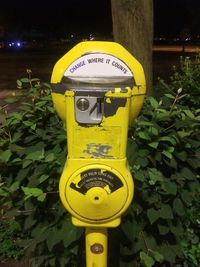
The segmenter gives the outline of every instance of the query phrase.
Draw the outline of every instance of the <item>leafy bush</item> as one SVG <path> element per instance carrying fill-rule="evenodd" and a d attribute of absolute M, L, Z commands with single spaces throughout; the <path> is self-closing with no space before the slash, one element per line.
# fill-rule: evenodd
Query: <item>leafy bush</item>
<path fill-rule="evenodd" d="M 199 129 L 200 119 L 199 98 L 190 93 L 189 86 L 183 70 L 168 86 L 162 81 L 160 88 L 164 95 L 158 100 L 152 97 L 146 99 L 141 115 L 129 132 L 128 157 L 135 183 L 135 194 L 133 203 L 123 217 L 122 224 L 119 228 L 109 230 L 109 267 L 115 267 L 120 266 L 124 267 L 135 266 L 193 266 L 198 267 L 200 226 L 199 215 L 200 211 L 199 206 L 200 197 L 198 172 L 200 168 L 199 154 L 200 134 Z M 33 260 L 33 266 L 84 266 L 84 238 L 82 230 L 71 226 L 70 217 L 61 205 L 58 194 L 58 182 L 66 157 L 66 143 L 65 130 L 56 115 L 51 100 L 49 84 L 43 84 L 37 79 L 32 79 L 29 71 L 29 77 L 18 81 L 18 86 L 30 85 L 28 101 L 20 104 L 18 113 L 9 114 L 0 127 L 0 153 L 1 185 L 0 192 L 4 218 L 14 218 L 21 225 L 21 241 L 17 244 L 23 248 L 24 254 Z M 195 78 L 192 73 L 190 77 L 192 93 L 200 89 L 200 81 L 194 85 Z M 193 67 L 189 67 L 188 72 L 193 73 Z"/>
<path fill-rule="evenodd" d="M 1 242 L 0 251 L 0 257 L 3 258 L 14 258 L 16 259 L 20 257 L 22 253 L 20 248 L 17 244 L 18 235 L 20 232 L 20 227 L 18 223 L 16 221 L 12 220 L 8 220 L 4 221 L 1 221 L 0 224 L 0 244 Z"/>
<path fill-rule="evenodd" d="M 174 74 L 171 78 L 171 82 L 167 85 L 164 80 L 160 80 L 160 85 L 157 89 L 157 93 L 161 96 L 165 93 L 170 93 L 175 96 L 178 88 L 183 88 L 184 90 L 184 97 L 182 97 L 182 101 L 179 101 L 179 103 L 192 109 L 198 109 L 199 107 L 200 95 L 200 71 L 199 73 L 200 67 L 200 54 L 195 54 L 192 58 L 188 57 L 181 57 L 180 60 L 180 70 L 179 68 L 178 70 L 176 66 L 172 67 L 174 68 Z"/>
<path fill-rule="evenodd" d="M 34 267 L 41 264 L 48 263 L 53 267 L 58 259 L 61 266 L 65 266 L 65 263 L 69 262 L 70 266 L 73 259 L 74 251 L 74 245 L 70 243 L 77 238 L 77 230 L 72 226 L 68 215 L 60 203 L 58 191 L 58 184 L 60 176 L 66 157 L 66 141 L 65 132 L 63 125 L 57 117 L 51 101 L 51 93 L 49 85 L 41 83 L 38 79 L 32 78 L 28 69 L 29 77 L 21 79 L 17 81 L 19 87 L 23 86 L 26 87 L 30 86 L 27 96 L 27 100 L 18 107 L 18 111 L 7 115 L 5 122 L 2 122 L 0 129 L 0 151 L 1 187 L 0 189 L 1 201 L 4 211 L 3 217 L 8 219 L 14 217 L 20 223 L 22 231 L 21 236 L 24 238 L 17 244 L 24 249 L 24 254 L 30 257 L 34 256 Z M 71 245 L 71 250 L 66 249 Z"/>
<path fill-rule="evenodd" d="M 129 149 L 128 153 L 129 161 L 133 171 L 136 184 L 135 200 L 127 215 L 124 218 L 124 222 L 122 228 L 131 243 L 132 251 L 126 250 L 125 259 L 129 253 L 137 257 L 137 253 L 140 253 L 140 259 L 144 262 L 144 266 L 152 266 L 156 262 L 169 262 L 171 266 L 180 261 L 182 265 L 185 258 L 183 254 L 183 239 L 189 248 L 191 242 L 199 243 L 199 220 L 192 224 L 188 217 L 188 213 L 195 206 L 199 213 L 199 208 L 197 204 L 200 200 L 199 179 L 198 173 L 200 166 L 199 156 L 200 134 L 200 110 L 193 111 L 184 106 L 178 104 L 178 100 L 180 98 L 180 89 L 178 92 L 174 99 L 172 95 L 167 94 L 158 102 L 155 98 L 149 97 L 146 101 L 142 114 L 135 124 L 131 132 L 132 136 L 129 140 Z M 190 231 L 190 239 L 187 232 Z"/>

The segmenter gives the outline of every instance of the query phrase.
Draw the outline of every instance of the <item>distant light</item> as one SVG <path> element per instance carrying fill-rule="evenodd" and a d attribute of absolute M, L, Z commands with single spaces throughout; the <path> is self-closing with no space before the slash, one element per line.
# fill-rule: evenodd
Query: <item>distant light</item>
<path fill-rule="evenodd" d="M 13 46 L 11 45 L 13 44 L 9 43 L 9 47 Z"/>
<path fill-rule="evenodd" d="M 20 47 L 22 45 L 20 44 L 22 43 L 18 42 L 16 43 L 17 47 Z"/>

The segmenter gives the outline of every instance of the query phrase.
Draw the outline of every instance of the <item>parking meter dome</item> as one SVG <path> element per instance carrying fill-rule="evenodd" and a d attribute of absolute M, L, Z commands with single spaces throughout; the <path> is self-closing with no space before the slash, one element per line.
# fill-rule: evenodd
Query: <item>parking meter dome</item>
<path fill-rule="evenodd" d="M 145 78 L 143 69 L 140 63 L 123 47 L 119 44 L 114 42 L 101 42 L 91 41 L 89 42 L 82 42 L 78 44 L 67 53 L 55 64 L 51 78 L 52 90 L 52 98 L 57 112 L 60 118 L 64 121 L 66 121 L 66 112 L 65 97 L 66 91 L 73 90 L 85 90 L 86 95 L 88 91 L 101 92 L 105 93 L 109 91 L 113 92 L 115 90 L 125 92 L 127 88 L 131 88 L 131 96 L 129 118 L 129 125 L 131 125 L 140 112 L 143 102 L 146 90 Z"/>

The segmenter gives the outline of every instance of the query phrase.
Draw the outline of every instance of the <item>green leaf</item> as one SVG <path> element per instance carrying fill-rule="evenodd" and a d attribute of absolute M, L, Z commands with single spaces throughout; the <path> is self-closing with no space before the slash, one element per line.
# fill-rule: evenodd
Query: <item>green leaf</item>
<path fill-rule="evenodd" d="M 22 78 L 19 80 L 23 83 L 29 83 L 30 81 L 30 79 L 26 78 Z"/>
<path fill-rule="evenodd" d="M 134 174 L 135 179 L 136 179 L 143 182 L 145 178 L 143 172 L 142 171 L 139 171 L 135 172 L 135 176 Z"/>
<path fill-rule="evenodd" d="M 169 226 L 162 225 L 158 224 L 159 233 L 162 235 L 166 235 L 169 231 Z"/>
<path fill-rule="evenodd" d="M 6 98 L 3 100 L 7 103 L 12 104 L 17 102 L 18 100 L 19 102 L 19 97 L 15 96 L 11 96 Z"/>
<path fill-rule="evenodd" d="M 169 151 L 165 150 L 161 152 L 163 153 L 162 154 L 166 156 L 167 158 L 172 159 L 173 156 L 172 155 Z"/>
<path fill-rule="evenodd" d="M 181 216 L 185 215 L 185 211 L 184 206 L 182 202 L 179 198 L 176 198 L 173 202 L 173 208 L 176 213 L 180 216 Z"/>
<path fill-rule="evenodd" d="M 157 148 L 159 144 L 159 142 L 152 142 L 148 144 L 149 146 L 155 149 L 157 149 Z"/>
<path fill-rule="evenodd" d="M 10 192 L 14 192 L 18 190 L 19 188 L 19 182 L 17 181 L 13 183 L 9 188 Z"/>
<path fill-rule="evenodd" d="M 37 78 L 33 78 L 32 77 L 31 82 L 39 82 L 41 80 Z"/>
<path fill-rule="evenodd" d="M 141 157 L 147 157 L 149 154 L 150 153 L 148 149 L 141 149 L 138 151 L 138 155 Z"/>
<path fill-rule="evenodd" d="M 31 193 L 31 191 L 29 187 L 24 187 L 22 186 L 21 188 L 23 191 L 25 195 L 30 195 Z"/>
<path fill-rule="evenodd" d="M 153 224 L 160 216 L 159 211 L 158 211 L 153 208 L 151 208 L 147 210 L 147 216 L 151 224 Z"/>
<path fill-rule="evenodd" d="M 149 183 L 152 185 L 153 185 L 158 181 L 162 181 L 163 178 L 161 173 L 155 168 L 150 168 L 148 172 L 149 179 Z"/>
<path fill-rule="evenodd" d="M 177 131 L 178 136 L 182 139 L 183 138 L 187 137 L 191 135 L 192 131 L 188 131 L 182 130 L 181 131 Z"/>
<path fill-rule="evenodd" d="M 44 201 L 46 198 L 46 193 L 43 193 L 37 197 L 37 200 L 41 202 L 45 202 Z"/>
<path fill-rule="evenodd" d="M 175 195 L 176 195 L 177 191 L 177 184 L 175 182 L 165 181 L 164 181 L 162 185 L 163 190 L 165 190 L 168 194 Z"/>
<path fill-rule="evenodd" d="M 153 127 L 150 127 L 149 130 L 150 133 L 155 136 L 158 136 L 159 132 L 157 128 Z"/>
<path fill-rule="evenodd" d="M 48 154 L 45 158 L 45 162 L 52 162 L 55 158 L 54 153 L 52 153 Z"/>
<path fill-rule="evenodd" d="M 24 224 L 24 229 L 27 230 L 31 228 L 32 226 L 36 224 L 37 220 L 35 219 L 34 218 L 33 214 L 32 214 L 26 218 Z"/>
<path fill-rule="evenodd" d="M 12 154 L 11 150 L 5 150 L 5 151 L 0 153 L 0 161 L 4 162 L 8 162 Z"/>
<path fill-rule="evenodd" d="M 161 253 L 164 257 L 165 259 L 171 263 L 175 263 L 176 258 L 177 254 L 176 256 L 176 252 L 173 248 L 173 247 L 167 244 L 163 244 L 159 246 L 159 249 Z"/>
<path fill-rule="evenodd" d="M 160 217 L 164 219 L 173 219 L 173 215 L 172 210 L 170 206 L 166 204 L 163 204 L 159 212 L 160 213 Z"/>
<path fill-rule="evenodd" d="M 189 110 L 184 110 L 184 112 L 189 118 L 194 119 L 195 117 L 193 113 Z"/>
<path fill-rule="evenodd" d="M 154 124 L 152 122 L 146 121 L 140 119 L 137 123 L 139 126 L 153 126 Z"/>
<path fill-rule="evenodd" d="M 21 88 L 22 86 L 22 82 L 19 80 L 16 81 L 18 88 Z"/>
<path fill-rule="evenodd" d="M 31 164 L 32 164 L 32 160 L 24 160 L 22 166 L 23 170 L 24 169 Z"/>
<path fill-rule="evenodd" d="M 175 97 L 173 95 L 169 94 L 165 94 L 166 97 L 170 99 L 173 99 L 174 101 Z"/>
<path fill-rule="evenodd" d="M 140 131 L 139 133 L 138 131 L 138 135 L 141 139 L 148 140 L 149 140 L 149 136 L 146 132 L 142 131 Z"/>
<path fill-rule="evenodd" d="M 40 176 L 39 181 L 39 183 L 41 183 L 45 181 L 49 178 L 49 175 L 45 174 L 41 175 L 43 176 Z"/>
<path fill-rule="evenodd" d="M 176 145 L 177 142 L 175 138 L 168 136 L 163 136 L 159 138 L 159 141 L 165 142 L 164 141 L 170 142 L 172 145 Z"/>
<path fill-rule="evenodd" d="M 139 230 L 139 226 L 136 221 L 127 220 L 122 224 L 122 228 L 123 234 L 127 237 L 125 238 L 130 239 L 138 234 Z"/>
<path fill-rule="evenodd" d="M 180 219 L 180 217 L 178 221 L 177 219 L 176 222 L 172 223 L 171 221 L 170 226 L 170 231 L 176 236 L 178 236 L 182 238 L 184 235 L 185 228 L 184 230 L 183 225 Z"/>
<path fill-rule="evenodd" d="M 77 236 L 77 230 L 72 224 L 70 219 L 68 217 L 63 223 L 61 228 L 57 228 L 55 227 L 50 230 L 50 228 L 48 231 L 47 244 L 49 251 L 53 251 L 52 250 L 54 246 L 62 241 L 64 244 L 65 248 L 67 248 L 72 242 L 76 240 Z"/>
<path fill-rule="evenodd" d="M 36 123 L 34 123 L 31 121 L 23 121 L 23 123 L 24 125 L 29 127 L 34 130 L 36 129 Z"/>
<path fill-rule="evenodd" d="M 183 169 L 182 167 L 181 174 L 185 179 L 190 180 L 195 180 L 196 179 L 196 175 L 188 168 L 184 167 Z"/>
<path fill-rule="evenodd" d="M 53 107 L 48 106 L 47 108 L 49 112 L 50 111 L 51 113 L 55 113 L 55 108 Z"/>
<path fill-rule="evenodd" d="M 147 254 L 145 252 L 141 251 L 140 253 L 140 257 L 142 265 L 145 267 L 151 267 L 155 264 L 155 260 Z"/>
<path fill-rule="evenodd" d="M 174 153 L 176 157 L 182 161 L 186 161 L 187 159 L 187 152 L 185 151 L 181 151 L 179 152 L 175 151 L 175 153 Z"/>
<path fill-rule="evenodd" d="M 192 205 L 191 204 L 193 200 L 193 196 L 192 193 L 187 190 L 182 190 L 181 193 L 181 197 L 183 201 L 184 202 L 188 205 Z"/>
<path fill-rule="evenodd" d="M 43 194 L 43 191 L 39 188 L 29 188 L 30 192 L 32 195 L 32 196 L 37 197 Z"/>
<path fill-rule="evenodd" d="M 164 258 L 162 254 L 161 255 L 158 251 L 154 251 L 153 256 L 155 260 L 155 261 L 160 263 L 163 262 Z"/>
<path fill-rule="evenodd" d="M 72 223 L 70 218 L 66 219 L 64 223 L 63 222 L 62 230 L 61 232 L 63 236 L 63 240 L 64 246 L 66 249 L 77 237 L 77 230 Z"/>
<path fill-rule="evenodd" d="M 31 197 L 36 197 L 38 201 L 43 202 L 46 197 L 46 193 L 42 193 L 44 192 L 39 188 L 23 187 L 23 186 L 21 187 L 25 195 L 26 195 L 25 200 L 29 199 Z"/>
<path fill-rule="evenodd" d="M 22 132 L 15 132 L 12 137 L 12 142 L 15 142 L 19 140 L 23 134 Z"/>
<path fill-rule="evenodd" d="M 7 197 L 9 195 L 8 190 L 7 190 L 0 188 L 0 196 L 3 197 Z"/>
<path fill-rule="evenodd" d="M 29 153 L 26 157 L 25 159 L 28 160 L 37 161 L 35 160 L 40 160 L 44 158 L 44 149 L 43 148 L 40 150 L 34 151 Z"/>
<path fill-rule="evenodd" d="M 159 104 L 157 100 L 155 98 L 151 97 L 149 97 L 149 100 L 151 105 L 154 109 L 158 108 Z"/>
<path fill-rule="evenodd" d="M 48 264 L 53 267 L 55 267 L 56 263 L 57 256 L 56 258 L 55 256 L 53 257 L 52 258 L 48 260 Z"/>

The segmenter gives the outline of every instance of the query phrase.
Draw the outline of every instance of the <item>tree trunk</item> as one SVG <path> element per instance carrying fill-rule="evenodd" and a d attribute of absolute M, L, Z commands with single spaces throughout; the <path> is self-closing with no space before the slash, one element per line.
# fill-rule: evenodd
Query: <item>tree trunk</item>
<path fill-rule="evenodd" d="M 144 69 L 147 85 L 147 91 L 150 92 L 152 83 L 152 55 L 153 33 L 153 0 L 111 0 L 112 8 L 113 29 L 114 39 L 117 42 L 123 45 L 142 65 Z"/>

